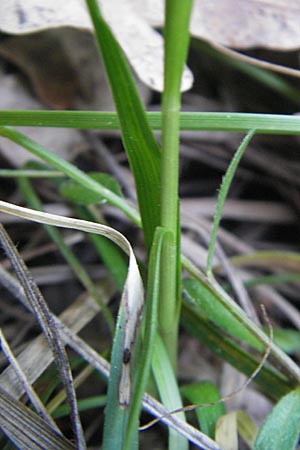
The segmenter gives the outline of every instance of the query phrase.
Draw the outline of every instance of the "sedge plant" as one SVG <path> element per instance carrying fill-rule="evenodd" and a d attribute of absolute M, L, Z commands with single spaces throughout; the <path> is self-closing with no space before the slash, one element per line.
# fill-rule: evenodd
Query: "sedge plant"
<path fill-rule="evenodd" d="M 259 432 L 256 441 L 252 440 L 255 450 L 273 448 L 272 437 L 275 429 L 284 429 L 281 442 L 289 435 L 287 450 L 292 450 L 299 434 L 299 426 L 293 421 L 284 428 L 283 413 L 287 412 L 298 416 L 300 370 L 294 361 L 273 342 L 264 331 L 251 321 L 214 279 L 212 261 L 222 210 L 234 173 L 249 142 L 256 133 L 300 134 L 300 117 L 264 115 L 260 114 L 195 113 L 181 113 L 181 80 L 189 43 L 189 23 L 193 4 L 192 0 L 165 0 L 165 26 L 164 87 L 161 113 L 146 113 L 138 93 L 128 62 L 102 15 L 96 0 L 85 0 L 94 25 L 96 38 L 108 77 L 116 108 L 116 113 L 96 112 L 0 111 L 0 135 L 22 146 L 57 171 L 50 171 L 50 167 L 25 168 L 11 172 L 0 170 L 0 176 L 20 176 L 20 186 L 30 205 L 41 210 L 42 206 L 28 181 L 29 177 L 67 177 L 76 185 L 83 189 L 87 196 L 98 195 L 119 210 L 134 224 L 142 229 L 148 258 L 148 266 L 146 276 L 146 304 L 144 308 L 143 321 L 139 323 L 140 310 L 135 308 L 127 310 L 128 298 L 136 298 L 140 309 L 142 300 L 142 289 L 138 268 L 134 262 L 135 279 L 130 278 L 130 269 L 125 282 L 125 263 L 119 251 L 103 244 L 102 237 L 93 235 L 94 246 L 113 275 L 113 265 L 119 265 L 122 270 L 115 280 L 120 291 L 125 287 L 114 333 L 107 397 L 96 400 L 98 405 L 106 404 L 103 437 L 103 450 L 138 449 L 139 418 L 145 391 L 155 383 L 157 393 L 167 411 L 176 410 L 182 424 L 181 435 L 174 430 L 169 432 L 169 450 L 184 450 L 188 448 L 186 418 L 180 410 L 182 406 L 181 394 L 194 403 L 214 401 L 221 398 L 212 383 L 184 387 L 180 393 L 176 375 L 179 319 L 188 331 L 224 359 L 249 376 L 259 364 L 260 356 L 268 349 L 272 357 L 272 365 L 262 368 L 256 379 L 266 394 L 274 400 L 281 399 Z M 247 133 L 226 173 L 221 186 L 208 252 L 207 269 L 205 275 L 180 253 L 180 219 L 178 188 L 179 139 L 180 129 L 230 131 Z M 100 179 L 84 173 L 79 169 L 12 128 L 13 125 L 54 126 L 93 129 L 120 129 L 124 146 L 135 181 L 138 201 L 138 210 L 116 191 Z M 96 233 L 100 229 L 130 255 L 130 261 L 135 261 L 129 243 L 115 231 L 108 231 L 106 226 L 93 224 L 98 218 L 94 209 L 76 204 L 76 194 L 72 200 L 82 218 L 90 222 L 56 219 L 38 212 L 32 213 L 32 217 L 48 226 L 47 230 L 71 264 L 84 286 L 96 298 L 100 297 L 90 279 L 63 244 L 59 236 L 49 225 L 68 226 Z M 213 414 L 204 409 L 198 415 L 201 428 L 206 434 L 198 432 L 199 448 L 220 449 L 213 439 L 218 418 L 225 412 L 224 408 L 215 408 Z M 30 217 L 30 211 L 6 206 L 3 201 L 0 205 L 1 210 Z M 99 300 L 112 331 L 113 325 L 110 313 Z M 181 284 L 181 264 L 191 277 Z M 161 129 L 161 147 L 160 149 L 152 129 Z M 248 349 L 239 346 L 237 340 L 244 342 Z M 81 437 L 77 448 L 85 448 Z M 134 292 L 138 278 L 138 292 Z M 71 442 L 64 448 L 73 448 Z M 213 415 L 213 425 L 208 420 Z M 250 350 L 259 355 L 254 357 Z"/>

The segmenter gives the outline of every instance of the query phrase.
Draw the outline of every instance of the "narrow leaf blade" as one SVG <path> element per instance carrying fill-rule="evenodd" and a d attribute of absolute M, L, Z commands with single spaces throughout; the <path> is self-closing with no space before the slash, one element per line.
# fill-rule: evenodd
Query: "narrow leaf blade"
<path fill-rule="evenodd" d="M 167 410 L 171 411 L 183 407 L 176 378 L 170 361 L 162 340 L 158 333 L 157 335 L 155 346 L 155 350 L 152 361 L 152 368 L 154 376 L 161 399 Z M 177 433 L 170 429 L 169 442 L 169 449 L 176 450 L 187 450 L 188 446 L 188 442 Z M 181 412 L 176 415 L 185 421 L 185 414 Z"/>
<path fill-rule="evenodd" d="M 229 334 L 237 338 L 245 341 L 254 347 L 260 349 L 261 347 L 258 341 L 232 313 L 216 299 L 214 295 L 206 288 L 206 286 L 197 280 L 193 279 L 185 279 L 183 283 L 185 291 L 184 292 L 187 297 L 207 319 L 212 321 Z"/>
<path fill-rule="evenodd" d="M 242 411 L 238 411 L 237 414 L 237 418 L 238 432 L 241 437 L 247 444 L 250 448 L 253 448 L 253 446 L 257 433 L 257 427 L 247 414 Z"/>
<path fill-rule="evenodd" d="M 300 389 L 295 389 L 281 399 L 273 409 L 269 416 L 268 416 L 260 429 L 254 444 L 254 450 L 294 450 L 299 439 L 300 433 Z"/>
<path fill-rule="evenodd" d="M 72 180 L 68 180 L 61 184 L 60 191 L 62 196 L 71 201 L 77 204 L 86 205 L 94 204 L 99 203 L 105 203 L 106 199 L 100 194 L 94 192 L 79 184 Z M 121 189 L 117 181 L 113 177 L 108 174 L 104 173 L 89 173 L 88 175 L 95 181 L 107 189 L 119 196 L 122 197 Z"/>
<path fill-rule="evenodd" d="M 157 318 L 159 295 L 161 272 L 161 256 L 163 241 L 167 232 L 164 228 L 158 227 L 156 230 L 150 254 L 149 264 L 147 298 L 145 312 L 143 322 L 145 324 L 142 347 L 142 351 L 136 363 L 134 385 L 134 389 L 130 408 L 127 435 L 124 450 L 130 450 L 135 435 L 138 429 L 138 419 L 141 408 L 143 395 L 145 391 L 149 376 L 154 347 L 155 340 L 157 329 Z"/>
<path fill-rule="evenodd" d="M 186 397 L 191 403 L 196 404 L 205 404 L 215 402 L 220 399 L 220 395 L 217 389 L 213 383 L 208 381 L 201 382 L 188 385 L 181 388 L 182 395 Z M 215 429 L 217 421 L 221 416 L 225 414 L 225 408 L 223 403 L 218 403 L 211 406 L 207 406 L 201 407 L 196 410 L 196 414 L 202 431 L 213 439 L 215 436 Z"/>
<path fill-rule="evenodd" d="M 108 26 L 100 13 L 96 0 L 86 0 L 94 24 L 97 41 L 102 54 L 104 64 L 110 84 L 121 127 L 123 142 L 135 180 L 145 239 L 149 249 L 156 228 L 160 222 L 160 154 L 157 142 L 150 127 L 130 69 L 127 61 L 121 49 Z"/>

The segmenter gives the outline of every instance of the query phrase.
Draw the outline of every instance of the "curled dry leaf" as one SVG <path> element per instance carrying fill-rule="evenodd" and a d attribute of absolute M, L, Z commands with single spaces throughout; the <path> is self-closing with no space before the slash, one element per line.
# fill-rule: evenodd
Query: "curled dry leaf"
<path fill-rule="evenodd" d="M 144 294 L 143 285 L 136 259 L 131 246 L 127 239 L 118 231 L 108 226 L 83 220 L 60 216 L 55 215 L 17 206 L 0 200 L 0 211 L 37 222 L 60 227 L 74 229 L 104 236 L 111 240 L 123 250 L 129 257 L 129 263 L 128 272 L 122 295 L 121 303 L 124 311 L 125 322 L 122 339 L 122 346 L 123 354 L 128 352 L 133 353 L 135 343 L 136 333 L 141 317 L 144 300 Z M 119 387 L 119 398 L 120 404 L 125 404 L 129 403 L 131 391 L 131 387 L 130 383 L 131 377 L 131 364 L 122 364 L 122 368 Z"/>
<path fill-rule="evenodd" d="M 115 35 L 140 79 L 146 84 L 156 90 L 162 91 L 163 87 L 163 40 L 161 35 L 150 26 L 136 10 L 132 1 L 128 0 L 98 0 L 104 17 L 112 29 Z M 22 34 L 35 32 L 51 28 L 65 27 L 67 26 L 92 31 L 93 29 L 84 0 L 70 0 L 63 2 L 56 0 L 28 0 L 24 3 L 18 0 L 2 0 L 0 8 L 0 31 L 11 34 Z M 192 82 L 192 73 L 186 68 L 183 75 L 182 84 L 182 90 L 190 89 Z"/>

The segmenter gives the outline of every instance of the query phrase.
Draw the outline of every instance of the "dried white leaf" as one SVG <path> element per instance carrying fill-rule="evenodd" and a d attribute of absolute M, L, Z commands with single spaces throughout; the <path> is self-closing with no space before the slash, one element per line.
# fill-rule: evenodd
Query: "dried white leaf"
<path fill-rule="evenodd" d="M 158 91 L 163 91 L 163 39 L 136 10 L 134 2 L 127 0 L 98 0 L 104 17 L 111 28 L 138 76 L 145 84 Z M 0 7 L 0 31 L 11 34 L 22 34 L 35 32 L 51 28 L 64 27 L 68 26 L 90 31 L 93 29 L 84 0 L 70 0 L 63 2 L 56 0 L 2 0 Z M 185 68 L 183 76 L 181 90 L 185 91 L 191 87 L 193 79 L 192 74 L 189 69 Z"/>
<path fill-rule="evenodd" d="M 298 20 L 300 9 L 300 0 L 295 0 L 289 3 L 284 0 L 250 0 L 238 3 L 234 0 L 194 0 L 194 6 L 190 26 L 191 36 L 225 46 L 242 49 L 260 46 L 266 48 L 284 50 L 292 50 L 300 47 L 300 29 L 298 25 Z M 154 89 L 162 91 L 163 87 L 163 38 L 152 27 L 162 27 L 164 22 L 164 0 L 98 0 L 105 19 L 109 24 L 138 76 L 143 82 Z M 86 30 L 92 31 L 92 26 L 86 9 L 84 0 L 69 0 L 63 3 L 56 0 L 2 0 L 0 7 L 0 30 L 6 33 L 17 34 L 30 33 L 50 28 L 64 27 L 68 26 Z M 192 73 L 186 68 L 183 75 L 182 84 L 182 91 L 188 90 L 192 84 Z"/>
<path fill-rule="evenodd" d="M 110 366 L 109 363 L 79 337 L 75 333 L 91 320 L 99 310 L 99 306 L 92 297 L 84 299 L 80 299 L 63 313 L 59 318 L 52 316 L 59 330 L 63 342 L 68 345 L 84 359 L 107 378 L 109 377 Z M 208 437 L 179 418 L 178 415 L 170 415 L 164 406 L 148 394 L 144 394 L 143 399 L 143 408 L 151 414 L 160 419 L 161 422 L 169 426 L 188 439 L 198 447 L 209 450 L 220 450 L 220 447 Z M 47 351 L 47 347 L 44 342 L 43 336 L 40 336 L 33 341 L 34 349 L 29 346 L 18 356 L 18 360 L 31 383 L 34 383 L 39 376 L 48 366 L 52 360 L 52 356 L 49 351 L 48 355 L 43 364 L 39 363 Z M 23 387 L 14 376 L 14 372 L 10 366 L 0 375 L 0 385 L 15 398 L 20 398 L 24 393 Z M 18 291 L 22 291 L 16 296 L 21 298 L 24 294 L 23 290 L 19 283 L 8 274 L 2 272 L 2 282 L 4 286 L 10 286 L 9 290 L 13 292 Z M 40 365 L 40 371 L 35 369 Z M 26 299 L 20 301 L 27 303 Z M 36 359 L 32 360 L 33 354 Z M 33 366 L 35 370 L 31 370 Z"/>
<path fill-rule="evenodd" d="M 18 379 L 25 391 L 36 411 L 52 429 L 56 431 L 56 433 L 61 434 L 59 429 L 54 421 L 48 412 L 28 380 L 21 367 L 18 361 L 15 357 L 1 329 L 0 330 L 0 339 L 1 349 L 5 355 L 10 365 L 13 369 Z"/>
<path fill-rule="evenodd" d="M 125 314 L 125 323 L 123 333 L 123 344 L 122 353 L 132 352 L 135 341 L 136 331 L 138 327 L 144 302 L 144 294 L 143 285 L 136 260 L 131 246 L 127 239 L 118 231 L 108 226 L 88 221 L 55 215 L 17 206 L 0 200 L 0 211 L 34 221 L 40 223 L 79 230 L 104 236 L 111 240 L 120 247 L 129 255 L 129 265 L 128 272 L 121 300 Z M 130 383 L 131 376 L 130 372 L 131 368 L 130 364 L 122 364 L 121 378 L 119 388 L 119 398 L 120 404 L 129 404 L 131 388 Z"/>
<path fill-rule="evenodd" d="M 299 24 L 300 0 L 294 0 L 290 2 L 284 0 L 249 0 L 245 1 L 227 0 L 195 0 L 193 13 L 190 29 L 193 36 L 230 47 L 241 49 L 256 47 L 270 48 L 276 50 L 291 50 L 300 47 L 300 31 Z"/>
<path fill-rule="evenodd" d="M 300 0 L 289 2 L 285 0 L 249 0 L 245 1 L 227 0 L 194 0 L 193 12 L 191 18 L 190 31 L 192 36 L 225 46 L 241 49 L 256 47 L 268 48 L 276 50 L 292 50 L 300 47 L 300 31 L 299 24 Z M 137 12 L 153 26 L 162 26 L 164 19 L 164 0 L 130 0 Z"/>

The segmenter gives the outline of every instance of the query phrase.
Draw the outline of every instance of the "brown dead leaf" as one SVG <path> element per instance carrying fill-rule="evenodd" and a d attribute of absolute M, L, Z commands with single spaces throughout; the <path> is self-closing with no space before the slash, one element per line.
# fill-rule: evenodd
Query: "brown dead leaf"
<path fill-rule="evenodd" d="M 45 104 L 56 109 L 66 109 L 72 107 L 75 95 L 79 88 L 76 71 L 72 70 L 68 56 L 63 49 L 61 41 L 53 30 L 49 30 L 39 34 L 38 39 L 36 35 L 16 36 L 1 41 L 0 46 L 0 55 L 10 62 L 19 67 L 27 76 L 30 80 L 37 95 Z"/>

